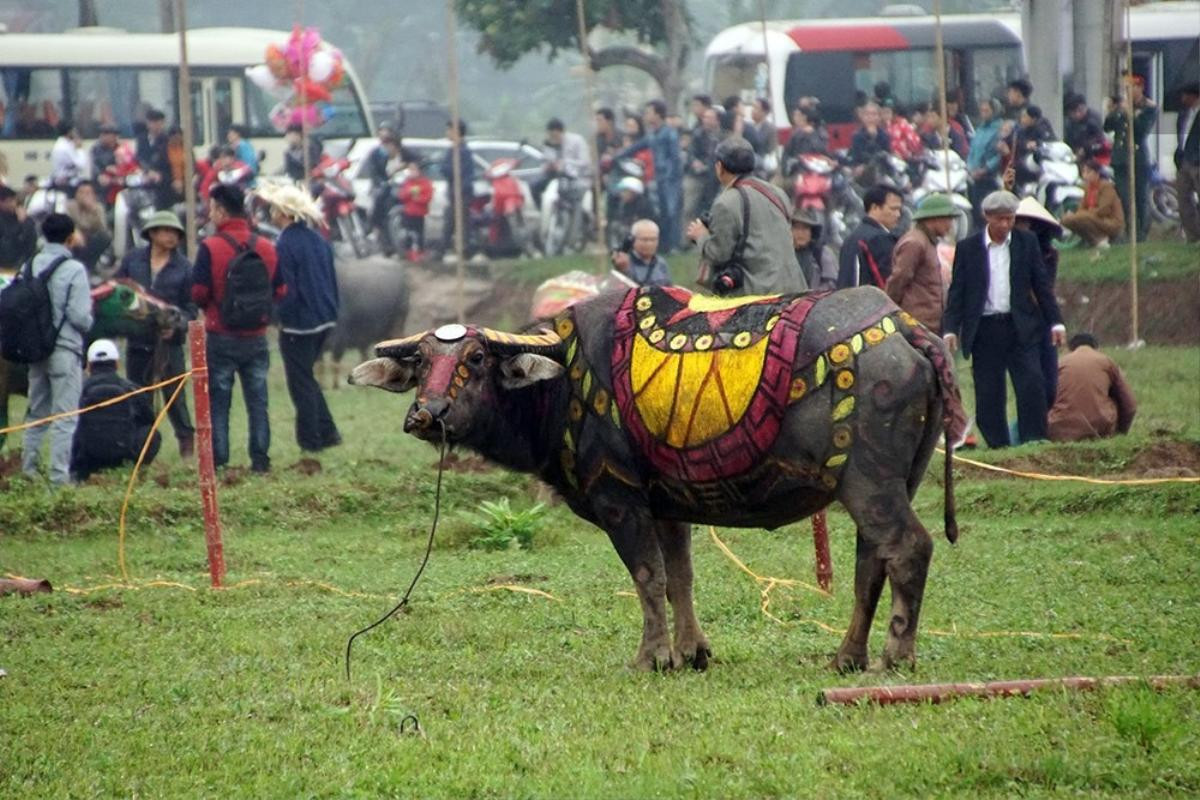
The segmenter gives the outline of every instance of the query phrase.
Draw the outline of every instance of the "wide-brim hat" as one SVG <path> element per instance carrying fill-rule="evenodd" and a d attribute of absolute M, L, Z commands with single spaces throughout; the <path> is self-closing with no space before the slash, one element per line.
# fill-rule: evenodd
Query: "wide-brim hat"
<path fill-rule="evenodd" d="M 798 223 L 808 226 L 812 231 L 814 239 L 819 237 L 823 224 L 820 215 L 813 209 L 809 207 L 798 206 L 793 210 L 790 220 L 793 225 Z"/>
<path fill-rule="evenodd" d="M 1058 234 L 1062 234 L 1062 225 L 1048 210 L 1032 197 L 1024 197 L 1018 206 L 1015 216 L 1019 218 L 1024 218 L 1041 222 L 1053 228 Z"/>
<path fill-rule="evenodd" d="M 176 214 L 168 210 L 160 210 L 152 215 L 145 223 L 140 231 L 140 235 L 148 241 L 150 237 L 150 233 L 157 228 L 167 228 L 175 230 L 182 236 L 186 235 L 186 230 Z"/>
<path fill-rule="evenodd" d="M 316 223 L 322 219 L 321 210 L 308 191 L 296 184 L 281 182 L 262 182 L 253 192 L 271 206 L 278 209 L 287 216 Z"/>
<path fill-rule="evenodd" d="M 944 194 L 932 194 L 922 199 L 912 216 L 913 221 L 938 218 L 951 218 L 959 216 L 959 211 L 950 198 Z"/>

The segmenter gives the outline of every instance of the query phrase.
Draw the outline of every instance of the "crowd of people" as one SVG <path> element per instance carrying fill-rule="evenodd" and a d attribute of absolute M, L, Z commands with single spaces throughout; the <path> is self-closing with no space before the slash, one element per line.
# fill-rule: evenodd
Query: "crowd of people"
<path fill-rule="evenodd" d="M 984 98 L 973 121 L 952 98 L 944 120 L 934 107 L 899 108 L 885 83 L 858 104 L 859 123 L 844 157 L 862 189 L 863 218 L 836 249 L 823 240 L 824 217 L 781 190 L 799 155 L 830 151 L 818 104 L 804 97 L 791 112 L 792 135 L 780 149 L 769 101 L 760 98 L 747 110 L 735 96 L 719 105 L 703 94 L 691 98 L 692 128 L 659 99 L 621 117 L 606 107 L 595 112 L 595 148 L 555 118 L 546 125 L 545 173 L 531 187 L 536 196 L 558 175 L 605 180 L 608 217 L 627 224 L 626 243 L 612 252 L 613 266 L 635 284 L 666 284 L 672 280 L 663 256 L 690 246 L 699 254 L 699 283 L 719 295 L 732 296 L 875 286 L 973 362 L 979 431 L 991 447 L 1046 438 L 1072 438 L 1126 431 L 1136 409 L 1130 389 L 1093 339 L 1076 337 L 1061 362 L 1055 350 L 1067 342 L 1053 289 L 1058 258 L 1052 240 L 1066 228 L 1097 248 L 1123 236 L 1130 209 L 1123 182 L 1107 180 L 1105 160 L 1119 170 L 1133 152 L 1137 194 L 1145 193 L 1146 136 L 1158 113 L 1135 75 L 1130 90 L 1135 110 L 1130 148 L 1127 114 L 1116 97 L 1104 119 L 1076 95 L 1067 99 L 1065 140 L 1080 160 L 1085 192 L 1081 206 L 1058 222 L 1032 198 L 1019 199 L 1009 190 L 1022 181 L 1023 157 L 1055 137 L 1026 80 L 1012 81 L 1004 102 Z M 230 462 L 229 417 L 234 382 L 240 379 L 249 421 L 250 469 L 270 470 L 270 424 L 267 412 L 268 324 L 277 318 L 288 389 L 296 408 L 296 438 L 302 450 L 318 451 L 342 441 L 312 370 L 337 316 L 338 296 L 331 246 L 317 230 L 323 216 L 302 178 L 321 153 L 295 129 L 288 129 L 283 169 L 297 184 L 263 183 L 257 192 L 280 233 L 273 239 L 255 232 L 243 187 L 214 178 L 221 171 L 244 171 L 252 185 L 260 166 L 253 145 L 238 125 L 198 168 L 200 194 L 214 233 L 201 242 L 194 265 L 180 252 L 184 228 L 174 211 L 181 196 L 184 157 L 179 131 L 150 109 L 131 149 L 106 127 L 86 152 L 76 129 L 65 122 L 51 154 L 52 182 L 71 191 L 66 213 L 50 213 L 37 229 L 23 209 L 31 182 L 17 190 L 0 183 L 0 268 L 25 268 L 47 285 L 55 339 L 51 353 L 30 366 L 29 417 L 38 420 L 185 373 L 187 367 L 179 328 L 128 339 L 124 378 L 118 377 L 119 346 L 103 339 L 84 349 L 92 321 L 88 276 L 112 240 L 110 209 L 130 170 L 146 175 L 158 208 L 139 232 L 146 243 L 126 254 L 113 272 L 180 310 L 186 320 L 203 314 L 206 328 L 216 464 Z M 149 397 L 141 394 L 83 425 L 69 415 L 25 433 L 24 469 L 37 473 L 42 439 L 50 437 L 50 479 L 61 485 L 135 456 L 132 436 L 104 433 L 120 417 L 126 433 L 144 428 Z M 914 209 L 910 231 L 897 231 L 906 198 L 878 169 L 882 153 L 912 162 L 946 146 L 964 158 L 980 232 L 959 242 L 949 271 L 937 252 L 960 212 L 945 193 L 928 194 Z M 405 254 L 419 261 L 433 189 L 419 159 L 407 157 L 399 135 L 385 130 L 363 168 L 377 192 L 372 223 L 378 227 L 394 202 L 402 205 Z M 1184 235 L 1200 241 L 1193 191 L 1200 180 L 1200 89 L 1190 84 L 1181 91 L 1178 163 Z M 460 192 L 449 191 L 443 247 L 454 237 L 455 208 L 470 203 L 474 168 L 463 123 L 449 129 L 443 176 L 460 171 Z M 168 414 L 182 456 L 194 452 L 194 430 L 183 395 Z M 1018 423 L 1011 430 L 1005 416 L 1007 375 L 1017 392 Z M 1135 230 L 1143 234 L 1145 197 L 1138 197 Z M 392 188 L 397 162 L 406 171 L 398 192 Z"/>

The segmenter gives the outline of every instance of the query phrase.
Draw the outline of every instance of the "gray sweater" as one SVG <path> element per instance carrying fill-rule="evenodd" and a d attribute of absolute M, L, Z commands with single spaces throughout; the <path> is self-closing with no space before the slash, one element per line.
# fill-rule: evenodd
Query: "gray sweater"
<path fill-rule="evenodd" d="M 49 289 L 53 310 L 53 320 L 56 327 L 62 323 L 56 346 L 83 355 L 85 339 L 93 324 L 92 303 L 86 269 L 79 261 L 70 258 L 59 266 L 50 279 Z M 70 256 L 70 250 L 61 244 L 47 243 L 33 259 L 33 273 L 38 276 L 45 271 L 55 259 L 62 255 Z M 67 319 L 63 323 L 64 313 Z"/>

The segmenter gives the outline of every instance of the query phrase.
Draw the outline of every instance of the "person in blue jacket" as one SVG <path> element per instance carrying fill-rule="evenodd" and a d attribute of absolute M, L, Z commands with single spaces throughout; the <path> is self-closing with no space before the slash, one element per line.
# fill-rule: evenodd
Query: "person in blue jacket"
<path fill-rule="evenodd" d="M 282 230 L 276 242 L 277 264 L 287 289 L 279 306 L 280 334 L 279 342 L 288 390 L 296 410 L 296 440 L 302 450 L 312 452 L 340 444 L 342 440 L 314 373 L 314 366 L 327 338 L 337 321 L 339 298 L 332 250 L 328 242 L 309 226 L 321 220 L 321 212 L 309 193 L 299 186 L 272 184 L 259 188 L 258 194 L 271 206 L 272 223 Z"/>
<path fill-rule="evenodd" d="M 649 150 L 653 157 L 661 227 L 661 254 L 668 254 L 677 248 L 682 231 L 681 212 L 683 188 L 683 161 L 677 131 L 665 122 L 668 110 L 664 100 L 653 100 L 646 104 L 643 115 L 643 121 L 648 132 L 645 136 L 629 145 L 614 156 L 614 160 L 627 158 L 642 150 Z"/>

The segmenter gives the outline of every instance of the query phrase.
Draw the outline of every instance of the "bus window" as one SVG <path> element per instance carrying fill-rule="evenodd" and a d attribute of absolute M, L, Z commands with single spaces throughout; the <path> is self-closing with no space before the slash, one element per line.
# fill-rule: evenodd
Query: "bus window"
<path fill-rule="evenodd" d="M 173 102 L 172 77 L 169 70 L 138 70 L 123 68 L 108 69 L 67 69 L 67 77 L 69 114 L 84 138 L 93 138 L 98 135 L 100 124 L 115 124 L 123 137 L 132 137 L 135 133 L 135 124 L 144 121 L 146 111 L 151 107 L 162 110 L 172 117 Z"/>
<path fill-rule="evenodd" d="M 12 67 L 0 69 L 0 138 L 13 139 L 52 139 L 57 137 L 57 128 L 63 117 L 63 97 L 62 74 L 59 69 L 36 69 Z"/>
<path fill-rule="evenodd" d="M 762 55 L 728 55 L 710 63 L 710 79 L 707 84 L 715 101 L 720 102 L 731 96 L 741 97 L 744 101 L 752 98 L 760 69 L 764 63 Z"/>
<path fill-rule="evenodd" d="M 361 137 L 370 136 L 358 99 L 350 85 L 345 84 L 332 92 L 333 117 L 314 132 L 323 139 Z M 249 81 L 244 81 L 246 111 L 246 121 L 252 136 L 279 136 L 278 132 L 272 124 L 268 114 L 280 101 Z"/>
<path fill-rule="evenodd" d="M 218 144 L 225 144 L 226 136 L 231 125 L 235 123 L 234 114 L 234 103 L 232 82 L 230 78 L 221 77 L 216 79 L 213 84 L 213 95 L 215 108 L 217 140 Z"/>
<path fill-rule="evenodd" d="M 1021 54 L 1019 46 L 972 48 L 969 52 L 971 66 L 968 87 L 974 96 L 971 100 L 978 101 L 990 97 L 1003 98 L 1005 89 L 1009 81 L 1019 78 L 1022 74 Z M 969 103 L 969 107 L 974 107 L 974 103 Z"/>
<path fill-rule="evenodd" d="M 816 97 L 820 101 L 819 110 L 826 123 L 846 123 L 854 120 L 855 87 L 855 55 L 848 52 L 827 52 L 805 53 L 801 52 L 790 55 L 787 65 L 784 88 L 786 102 L 789 109 L 795 108 L 800 98 L 808 96 Z"/>
<path fill-rule="evenodd" d="M 1195 81 L 1200 73 L 1200 39 L 1178 39 L 1156 43 L 1161 49 L 1163 56 L 1162 65 L 1165 96 L 1162 103 L 1164 112 L 1181 112 L 1180 88 L 1190 80 Z"/>

